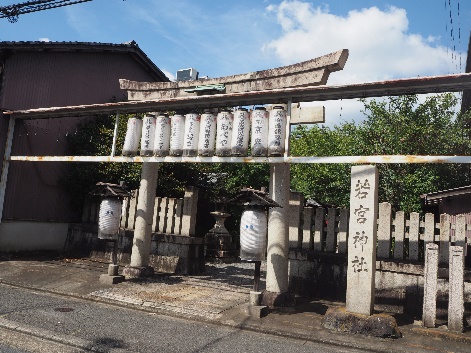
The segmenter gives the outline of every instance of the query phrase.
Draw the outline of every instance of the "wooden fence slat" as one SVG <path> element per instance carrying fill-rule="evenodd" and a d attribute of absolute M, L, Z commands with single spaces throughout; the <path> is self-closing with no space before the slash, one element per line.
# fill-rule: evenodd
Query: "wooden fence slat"
<path fill-rule="evenodd" d="M 440 239 L 439 252 L 439 264 L 448 264 L 449 257 L 450 235 L 450 216 L 447 214 L 440 214 L 440 234 L 439 241 Z"/>
<path fill-rule="evenodd" d="M 158 232 L 158 227 L 159 209 L 159 197 L 157 197 L 155 198 L 153 214 L 152 219 L 152 232 Z"/>
<path fill-rule="evenodd" d="M 426 213 L 425 215 L 424 236 L 424 252 L 427 247 L 427 244 L 432 243 L 434 242 L 435 238 L 435 228 L 434 215 L 430 213 Z"/>
<path fill-rule="evenodd" d="M 419 226 L 420 220 L 419 213 L 415 212 L 411 212 L 410 214 L 409 231 L 409 260 L 413 260 L 417 261 L 419 258 Z"/>
<path fill-rule="evenodd" d="M 394 259 L 404 259 L 404 248 L 405 226 L 405 215 L 403 211 L 398 211 L 395 216 L 394 225 L 395 223 L 394 242 Z"/>
<path fill-rule="evenodd" d="M 183 199 L 177 199 L 176 206 L 175 215 L 176 219 L 175 228 L 175 234 L 181 235 L 182 225 L 183 205 Z"/>
<path fill-rule="evenodd" d="M 391 204 L 384 202 L 379 204 L 379 218 L 377 236 L 378 243 L 377 250 L 377 257 L 379 258 L 386 259 L 390 258 L 391 250 L 391 233 L 392 213 L 392 209 Z"/>
<path fill-rule="evenodd" d="M 314 209 L 311 207 L 305 207 L 303 210 L 303 229 L 302 248 L 305 249 L 311 250 L 313 247 L 312 224 L 312 220 L 314 213 Z"/>
<path fill-rule="evenodd" d="M 127 227 L 129 229 L 134 229 L 135 220 L 137 204 L 138 194 L 138 189 L 137 191 L 136 189 L 135 194 L 130 200 L 128 216 Z"/>
<path fill-rule="evenodd" d="M 465 257 L 467 248 L 466 243 L 466 221 L 465 214 L 460 214 L 456 216 L 455 231 L 455 245 L 463 248 L 463 253 Z"/>
<path fill-rule="evenodd" d="M 126 228 L 127 216 L 128 209 L 127 209 L 129 204 L 129 200 L 128 198 L 124 198 L 122 202 L 122 206 L 120 222 L 120 227 L 124 229 Z"/>
<path fill-rule="evenodd" d="M 339 253 L 343 254 L 348 252 L 347 251 L 348 239 L 347 240 L 348 235 L 349 209 L 347 208 L 341 208 L 340 211 L 338 233 L 338 253 Z"/>
<path fill-rule="evenodd" d="M 288 234 L 289 242 L 289 247 L 298 249 L 302 247 L 302 233 L 301 222 L 302 214 L 303 210 L 304 198 L 303 194 L 299 192 L 290 192 L 289 207 L 288 206 L 289 220 L 289 230 Z"/>
<path fill-rule="evenodd" d="M 325 210 L 322 208 L 317 208 L 316 211 L 315 221 L 314 228 L 314 240 L 313 238 L 314 246 L 314 250 L 317 251 L 322 251 L 323 247 L 324 239 L 324 228 Z"/>
<path fill-rule="evenodd" d="M 159 228 L 158 232 L 161 233 L 166 233 L 167 221 L 166 215 L 167 213 L 168 198 L 161 198 L 159 208 Z"/>
<path fill-rule="evenodd" d="M 336 216 L 337 210 L 334 208 L 330 208 L 328 209 L 327 220 L 327 228 L 326 243 L 326 247 L 325 251 L 331 253 L 336 251 L 337 241 L 337 235 L 335 231 L 336 225 Z"/>
<path fill-rule="evenodd" d="M 172 198 L 168 200 L 168 204 L 167 221 L 167 226 L 166 233 L 174 234 L 175 224 L 175 209 L 176 203 L 174 198 Z"/>

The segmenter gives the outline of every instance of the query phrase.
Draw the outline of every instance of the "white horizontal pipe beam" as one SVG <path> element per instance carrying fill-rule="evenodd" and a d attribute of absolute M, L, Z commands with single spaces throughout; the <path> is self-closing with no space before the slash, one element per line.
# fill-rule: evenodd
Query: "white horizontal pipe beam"
<path fill-rule="evenodd" d="M 366 164 L 377 163 L 384 164 L 411 163 L 415 164 L 438 163 L 458 163 L 471 164 L 471 156 L 431 156 L 409 155 L 377 155 L 373 156 L 324 156 L 320 157 L 316 156 L 300 157 L 228 157 L 142 157 L 138 156 L 134 157 L 114 156 L 116 157 L 106 156 L 10 156 L 9 161 L 42 162 L 96 162 L 141 163 L 145 162 L 168 163 L 270 163 L 268 164 L 277 163 L 319 164 Z"/>

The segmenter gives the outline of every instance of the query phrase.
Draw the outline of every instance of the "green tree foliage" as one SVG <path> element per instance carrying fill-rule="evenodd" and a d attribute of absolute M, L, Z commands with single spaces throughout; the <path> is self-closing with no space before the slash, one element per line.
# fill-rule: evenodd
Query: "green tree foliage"
<path fill-rule="evenodd" d="M 455 108 L 457 101 L 455 96 L 450 93 L 428 97 L 423 103 L 419 103 L 416 95 L 390 97 L 385 100 L 363 100 L 364 106 L 365 121 L 357 125 L 350 123 L 344 123 L 331 129 L 326 127 L 316 127 L 309 129 L 298 127 L 292 137 L 292 155 L 336 155 L 465 155 L 470 153 L 471 149 L 468 130 L 465 124 L 467 115 L 456 115 Z M 454 164 L 378 164 L 380 179 L 379 200 L 390 202 L 399 209 L 406 211 L 418 211 L 421 207 L 419 196 L 424 193 L 470 184 L 469 170 L 466 165 Z M 323 202 L 347 206 L 349 194 L 350 165 L 292 165 L 292 185 L 306 195 Z"/>

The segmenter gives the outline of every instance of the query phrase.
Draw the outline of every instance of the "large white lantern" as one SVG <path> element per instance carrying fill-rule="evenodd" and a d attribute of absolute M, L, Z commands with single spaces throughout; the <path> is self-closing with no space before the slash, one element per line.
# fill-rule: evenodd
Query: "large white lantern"
<path fill-rule="evenodd" d="M 122 210 L 122 201 L 118 198 L 104 198 L 100 204 L 98 224 L 98 237 L 101 239 L 116 240 L 118 236 L 119 231 L 121 214 Z"/>
<path fill-rule="evenodd" d="M 283 156 L 285 149 L 286 125 L 286 112 L 282 106 L 276 106 L 270 111 L 269 118 L 268 148 L 268 156 Z"/>
<path fill-rule="evenodd" d="M 170 149 L 170 156 L 181 156 L 183 152 L 183 146 L 185 126 L 185 117 L 179 114 L 176 114 L 171 117 L 171 126 Z"/>
<path fill-rule="evenodd" d="M 216 147 L 216 156 L 231 156 L 231 145 L 233 126 L 233 122 L 234 118 L 232 113 L 228 110 L 223 110 L 217 114 L 217 124 Z"/>
<path fill-rule="evenodd" d="M 257 107 L 252 111 L 251 118 L 251 152 L 252 156 L 267 156 L 268 150 L 268 130 L 269 126 L 268 113 L 265 107 Z"/>
<path fill-rule="evenodd" d="M 198 154 L 202 156 L 213 156 L 215 147 L 216 125 L 216 118 L 214 114 L 210 111 L 206 111 L 201 115 L 199 136 L 198 149 Z"/>
<path fill-rule="evenodd" d="M 142 128 L 142 120 L 138 116 L 134 116 L 128 120 L 127 125 L 127 129 L 124 142 L 122 154 L 124 156 L 136 156 L 138 151 L 141 136 Z"/>
<path fill-rule="evenodd" d="M 153 153 L 155 156 L 162 157 L 169 155 L 170 144 L 171 128 L 171 121 L 169 117 L 164 115 L 159 115 L 156 119 L 156 126 L 154 142 L 154 148 Z"/>
<path fill-rule="evenodd" d="M 183 156 L 193 157 L 197 156 L 198 150 L 199 135 L 200 125 L 200 120 L 201 118 L 199 114 L 194 112 L 192 112 L 185 115 L 185 125 L 183 147 Z"/>
<path fill-rule="evenodd" d="M 253 261 L 261 261 L 265 259 L 267 240 L 267 227 L 268 227 L 266 211 L 264 207 L 258 208 L 254 208 L 250 208 L 245 210 L 242 214 L 240 225 L 240 257 L 242 260 Z"/>
<path fill-rule="evenodd" d="M 142 130 L 140 147 L 140 156 L 152 156 L 154 147 L 154 141 L 156 125 L 156 121 L 155 114 L 151 113 L 147 113 L 144 117 L 142 121 Z"/>
<path fill-rule="evenodd" d="M 231 149 L 232 155 L 237 156 L 247 156 L 249 137 L 250 129 L 250 125 L 249 114 L 246 108 L 238 108 L 234 113 L 233 128 L 231 142 Z"/>

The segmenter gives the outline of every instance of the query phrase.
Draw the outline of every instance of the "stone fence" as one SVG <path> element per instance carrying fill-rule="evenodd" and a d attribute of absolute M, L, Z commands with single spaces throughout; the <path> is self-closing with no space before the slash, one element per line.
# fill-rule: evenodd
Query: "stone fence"
<path fill-rule="evenodd" d="M 204 271 L 204 239 L 195 237 L 196 219 L 199 189 L 193 187 L 187 187 L 183 198 L 174 198 L 156 197 L 153 219 L 150 265 L 158 272 L 186 274 L 194 274 Z M 83 211 L 81 224 L 70 224 L 66 244 L 66 251 L 72 255 L 79 256 L 87 256 L 98 260 L 111 261 L 111 255 L 113 247 L 111 243 L 98 239 L 97 230 L 99 206 L 100 200 L 89 199 L 85 202 Z M 121 232 L 118 238 L 118 262 L 122 265 L 129 264 L 132 246 L 137 208 L 138 190 L 134 190 L 132 198 L 123 200 L 121 223 Z"/>
<path fill-rule="evenodd" d="M 375 307 L 401 312 L 407 310 L 421 315 L 423 296 L 424 255 L 427 244 L 437 244 L 439 255 L 439 283 L 443 283 L 442 288 L 447 288 L 449 251 L 451 245 L 462 247 L 465 255 L 471 236 L 470 215 L 459 215 L 453 216 L 442 214 L 439 223 L 435 222 L 434 215 L 428 213 L 422 216 L 414 212 L 407 215 L 401 211 L 393 212 L 391 205 L 387 203 L 380 203 L 378 219 L 376 275 L 375 282 L 376 292 Z M 298 294 L 335 300 L 345 301 L 347 274 L 347 245 L 349 221 L 349 209 L 304 207 L 304 200 L 302 194 L 293 192 L 290 199 L 290 209 L 289 242 L 290 246 L 289 273 L 290 290 Z M 471 300 L 471 276 L 465 270 L 465 293 Z M 439 300 L 447 301 L 448 292 L 444 291 L 438 295 Z"/>

